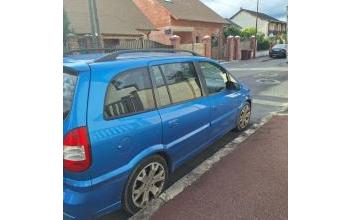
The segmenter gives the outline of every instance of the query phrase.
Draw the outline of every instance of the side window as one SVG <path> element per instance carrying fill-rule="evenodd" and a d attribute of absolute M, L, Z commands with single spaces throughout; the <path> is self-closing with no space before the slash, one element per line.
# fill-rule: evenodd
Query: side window
<path fill-rule="evenodd" d="M 157 87 L 156 89 L 158 93 L 159 97 L 160 105 L 162 106 L 169 105 L 171 102 L 167 88 L 165 84 L 161 70 L 159 66 L 152 66 L 152 70 L 151 72 L 152 76 L 155 80 L 156 86 Z"/>
<path fill-rule="evenodd" d="M 197 76 L 193 63 L 174 63 L 170 64 L 159 65 L 165 77 L 165 80 L 169 90 L 171 98 L 171 103 L 176 103 L 197 98 L 202 96 L 200 82 Z"/>
<path fill-rule="evenodd" d="M 199 64 L 207 86 L 209 94 L 217 93 L 218 92 L 222 91 L 226 88 L 227 76 L 226 71 L 219 67 L 212 64 L 208 62 L 200 62 Z"/>
<path fill-rule="evenodd" d="M 106 118 L 113 118 L 119 116 L 131 114 L 141 112 L 155 108 L 155 104 L 152 90 L 152 86 L 150 78 L 148 72 L 147 68 L 140 68 L 127 71 L 123 73 L 118 74 L 111 82 L 108 87 L 105 101 L 104 112 Z"/>

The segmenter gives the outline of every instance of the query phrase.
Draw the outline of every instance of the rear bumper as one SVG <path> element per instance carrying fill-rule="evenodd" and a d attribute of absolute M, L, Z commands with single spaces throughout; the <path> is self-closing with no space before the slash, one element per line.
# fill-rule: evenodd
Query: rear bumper
<path fill-rule="evenodd" d="M 74 187 L 70 185 L 64 184 L 64 199 L 63 204 L 64 210 L 63 217 L 68 220 L 75 219 L 82 219 L 86 220 L 93 219 L 121 208 L 121 200 L 124 186 L 128 176 L 125 175 L 118 178 L 102 183 L 87 187 Z"/>

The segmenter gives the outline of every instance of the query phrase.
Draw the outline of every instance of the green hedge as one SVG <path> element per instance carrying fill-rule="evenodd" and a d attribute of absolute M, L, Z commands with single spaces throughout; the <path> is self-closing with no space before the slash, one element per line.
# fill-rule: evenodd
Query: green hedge
<path fill-rule="evenodd" d="M 260 39 L 260 37 L 257 42 L 257 50 L 268 50 L 270 47 L 270 40 L 267 38 Z"/>

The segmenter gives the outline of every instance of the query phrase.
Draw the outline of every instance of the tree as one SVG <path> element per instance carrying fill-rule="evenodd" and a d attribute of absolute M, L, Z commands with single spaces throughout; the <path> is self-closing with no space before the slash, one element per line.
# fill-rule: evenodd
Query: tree
<path fill-rule="evenodd" d="M 223 33 L 226 38 L 231 35 L 234 36 L 240 36 L 241 32 L 241 31 L 238 27 L 234 25 L 231 25 L 226 27 L 225 28 Z"/>

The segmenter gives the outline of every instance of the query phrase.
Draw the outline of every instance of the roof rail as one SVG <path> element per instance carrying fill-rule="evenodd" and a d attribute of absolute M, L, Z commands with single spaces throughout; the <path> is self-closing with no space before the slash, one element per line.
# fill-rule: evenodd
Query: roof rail
<path fill-rule="evenodd" d="M 167 54 L 179 54 L 191 56 L 202 56 L 192 51 L 184 50 L 166 49 L 154 48 L 156 49 L 152 48 L 150 49 L 131 49 L 133 50 L 128 49 L 124 49 L 118 50 L 115 52 L 110 53 L 106 55 L 95 60 L 94 62 L 101 62 L 112 61 L 117 59 L 122 55 L 127 55 L 120 58 L 146 57 L 146 56 L 149 52 L 150 55 L 159 56 Z M 134 54 L 137 56 L 128 56 L 128 53 L 129 54 Z"/>

